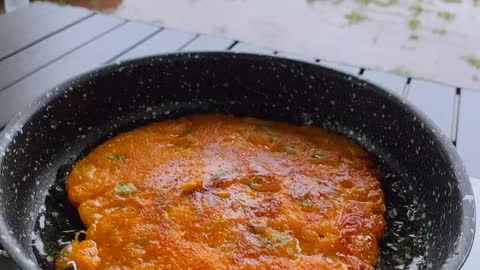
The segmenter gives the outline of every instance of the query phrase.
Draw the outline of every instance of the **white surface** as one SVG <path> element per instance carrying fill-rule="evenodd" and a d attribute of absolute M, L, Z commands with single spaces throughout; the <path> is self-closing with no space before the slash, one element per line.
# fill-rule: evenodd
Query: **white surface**
<path fill-rule="evenodd" d="M 4 5 L 6 13 L 7 12 L 11 12 L 17 9 L 25 6 L 29 4 L 29 0 L 4 0 Z"/>
<path fill-rule="evenodd" d="M 480 269 L 480 226 L 479 218 L 480 214 L 480 179 L 475 178 L 471 177 L 470 179 L 472 184 L 476 205 L 476 229 L 475 238 L 474 242 L 473 247 L 467 260 L 462 269 L 463 270 L 476 270 Z"/>
<path fill-rule="evenodd" d="M 468 172 L 475 177 L 480 178 L 480 121 L 479 117 L 480 109 L 480 92 L 462 89 L 460 104 L 460 112 L 457 143 L 457 150 L 463 160 Z"/>
<path fill-rule="evenodd" d="M 464 0 L 457 3 L 446 3 L 451 1 L 436 0 L 430 1 L 407 0 L 397 1 L 394 6 L 382 7 L 374 4 L 366 5 L 360 3 L 371 2 L 388 2 L 390 1 L 284 0 L 244 0 L 240 1 L 226 0 L 180 0 L 170 1 L 148 0 L 123 0 L 97 1 L 91 0 L 84 3 L 93 2 L 92 7 L 107 10 L 124 17 L 153 22 L 159 25 L 203 33 L 219 34 L 260 46 L 314 56 L 324 60 L 369 68 L 378 68 L 388 71 L 396 69 L 406 70 L 415 76 L 449 83 L 458 86 L 476 89 L 480 89 L 480 70 L 468 64 L 465 58 L 471 55 L 480 57 L 479 45 L 480 41 L 480 5 L 475 6 L 473 0 Z M 419 25 L 417 30 L 413 31 L 409 28 L 409 21 L 415 18 L 410 6 L 421 3 L 424 11 L 418 15 Z M 355 24 L 350 24 L 345 16 L 355 11 L 368 17 L 365 21 Z M 441 11 L 449 11 L 456 17 L 449 22 L 436 14 Z M 410 39 L 411 34 L 417 35 L 418 39 Z M 443 29 L 445 34 L 435 33 Z"/>

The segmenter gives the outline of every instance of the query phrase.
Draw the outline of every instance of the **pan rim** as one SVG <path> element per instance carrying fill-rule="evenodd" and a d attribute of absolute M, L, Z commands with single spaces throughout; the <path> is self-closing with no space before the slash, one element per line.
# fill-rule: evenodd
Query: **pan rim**
<path fill-rule="evenodd" d="M 107 74 L 120 67 L 132 67 L 143 64 L 148 61 L 157 62 L 167 59 L 171 61 L 187 61 L 191 59 L 209 58 L 222 59 L 241 59 L 245 61 L 271 60 L 298 63 L 322 69 L 334 76 L 351 77 L 352 82 L 361 83 L 366 83 L 370 91 L 373 91 L 392 102 L 405 107 L 431 130 L 435 133 L 434 137 L 444 152 L 452 155 L 446 155 L 447 161 L 453 165 L 461 197 L 470 196 L 474 197 L 472 187 L 463 162 L 450 140 L 436 124 L 431 120 L 415 105 L 389 92 L 377 84 L 367 79 L 351 74 L 344 73 L 316 63 L 271 55 L 248 53 L 241 53 L 225 51 L 214 51 L 210 52 L 181 52 L 153 55 L 105 65 L 95 68 L 68 79 L 37 97 L 34 102 L 25 108 L 22 113 L 17 113 L 0 133 L 0 167 L 3 162 L 7 150 L 11 142 L 10 138 L 14 138 L 38 111 L 60 95 L 69 91 L 69 87 L 73 82 L 89 80 L 93 78 Z M 38 265 L 22 252 L 14 236 L 10 231 L 4 218 L 0 214 L 0 243 L 21 269 L 37 269 Z M 458 256 L 449 258 L 440 269 L 460 269 L 468 257 L 475 238 L 469 239 L 460 236 L 454 251 Z M 463 216 L 460 226 L 461 234 L 468 231 L 475 235 L 475 204 L 463 204 L 461 208 Z"/>

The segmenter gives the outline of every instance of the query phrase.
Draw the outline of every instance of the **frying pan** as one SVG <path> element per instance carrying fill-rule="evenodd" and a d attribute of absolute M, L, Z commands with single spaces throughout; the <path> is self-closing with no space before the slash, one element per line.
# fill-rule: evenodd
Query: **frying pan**
<path fill-rule="evenodd" d="M 75 209 L 66 201 L 63 189 L 65 178 L 72 165 L 97 145 L 118 133 L 153 121 L 193 114 L 210 113 L 223 113 L 289 122 L 304 125 L 315 125 L 347 136 L 358 142 L 371 152 L 385 175 L 381 181 L 387 204 L 387 229 L 381 244 L 378 269 L 459 269 L 467 257 L 473 241 L 475 224 L 473 193 L 463 165 L 452 144 L 437 126 L 411 105 L 373 84 L 320 66 L 276 57 L 218 52 L 214 53 L 182 53 L 138 59 L 97 69 L 65 82 L 41 97 L 25 112 L 11 121 L 0 135 L 0 243 L 22 269 L 51 268 L 52 255 L 47 252 L 58 250 L 64 239 L 56 239 L 81 228 Z M 66 218 L 46 222 L 52 215 Z M 49 213 L 55 209 L 55 215 Z"/>

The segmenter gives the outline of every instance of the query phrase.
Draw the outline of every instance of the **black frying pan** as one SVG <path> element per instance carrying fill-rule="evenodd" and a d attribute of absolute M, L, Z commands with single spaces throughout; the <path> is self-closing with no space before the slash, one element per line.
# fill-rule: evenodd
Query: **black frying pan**
<path fill-rule="evenodd" d="M 439 128 L 412 106 L 374 85 L 338 72 L 315 65 L 273 57 L 243 54 L 217 53 L 192 53 L 167 55 L 130 61 L 125 63 L 101 68 L 68 81 L 43 96 L 23 114 L 12 121 L 0 135 L 0 242 L 21 268 L 26 269 L 48 268 L 54 252 L 62 245 L 56 240 L 70 240 L 72 231 L 82 228 L 75 210 L 66 200 L 62 184 L 72 165 L 94 147 L 115 134 L 149 122 L 191 114 L 217 112 L 319 126 L 345 135 L 364 145 L 377 159 L 379 165 L 386 173 L 382 181 L 387 203 L 387 231 L 381 246 L 381 253 L 378 267 L 382 269 L 401 269 L 409 267 L 424 269 L 459 269 L 467 256 L 473 242 L 475 223 L 473 195 L 464 167 L 452 144 Z"/>

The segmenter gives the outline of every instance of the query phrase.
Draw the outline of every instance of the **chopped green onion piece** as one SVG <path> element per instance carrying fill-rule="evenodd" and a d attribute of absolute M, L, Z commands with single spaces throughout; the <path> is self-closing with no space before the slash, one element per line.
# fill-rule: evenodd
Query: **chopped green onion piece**
<path fill-rule="evenodd" d="M 480 57 L 477 57 L 473 55 L 471 55 L 466 57 L 465 56 L 465 61 L 466 59 L 467 63 L 474 67 L 478 69 L 480 69 Z"/>
<path fill-rule="evenodd" d="M 294 240 L 294 238 L 288 234 L 279 232 L 279 231 L 272 229 L 268 230 L 266 233 L 267 240 L 268 239 L 274 243 L 277 243 L 281 245 L 285 245 Z"/>
<path fill-rule="evenodd" d="M 369 18 L 365 15 L 361 13 L 356 11 L 352 11 L 351 13 L 345 15 L 345 17 L 349 24 L 357 24 L 364 21 L 368 19 Z"/>
<path fill-rule="evenodd" d="M 123 196 L 127 196 L 136 192 L 137 190 L 137 189 L 134 184 L 130 183 L 120 183 L 115 186 L 114 190 L 118 195 Z"/>
<path fill-rule="evenodd" d="M 301 208 L 302 207 L 310 206 L 312 204 L 311 200 L 307 198 L 308 199 L 304 199 L 300 204 Z"/>
<path fill-rule="evenodd" d="M 316 159 L 323 160 L 326 158 L 324 155 L 317 153 L 313 154 L 312 157 Z"/>
<path fill-rule="evenodd" d="M 149 239 L 145 238 L 140 238 L 139 240 L 138 238 L 138 242 L 141 246 L 145 246 L 149 244 L 150 243 Z"/>
<path fill-rule="evenodd" d="M 419 19 L 415 18 L 413 18 L 409 20 L 408 23 L 409 28 L 413 31 L 417 30 L 421 23 Z"/>
<path fill-rule="evenodd" d="M 193 129 L 192 127 L 186 127 L 180 134 L 180 136 L 185 136 L 192 133 Z"/>
<path fill-rule="evenodd" d="M 272 126 L 264 124 L 260 124 L 256 126 L 256 128 L 261 130 L 264 131 L 270 131 L 274 128 Z"/>
<path fill-rule="evenodd" d="M 255 176 L 251 178 L 248 184 L 248 186 L 252 189 L 256 191 L 264 191 L 265 182 L 263 178 L 258 176 Z"/>
<path fill-rule="evenodd" d="M 450 21 L 454 20 L 456 17 L 455 13 L 454 13 L 447 11 L 440 11 L 442 12 L 438 12 L 437 15 L 441 18 L 445 20 Z"/>
<path fill-rule="evenodd" d="M 288 153 L 291 154 L 296 154 L 300 152 L 300 149 L 297 148 L 293 146 L 285 145 L 287 146 L 284 146 L 283 150 Z"/>
<path fill-rule="evenodd" d="M 126 157 L 124 155 L 118 154 L 113 154 L 109 156 L 109 158 L 110 160 L 119 161 L 125 160 Z"/>
<path fill-rule="evenodd" d="M 272 136 L 273 137 L 269 137 L 269 142 L 272 143 L 278 140 L 278 137 Z"/>

